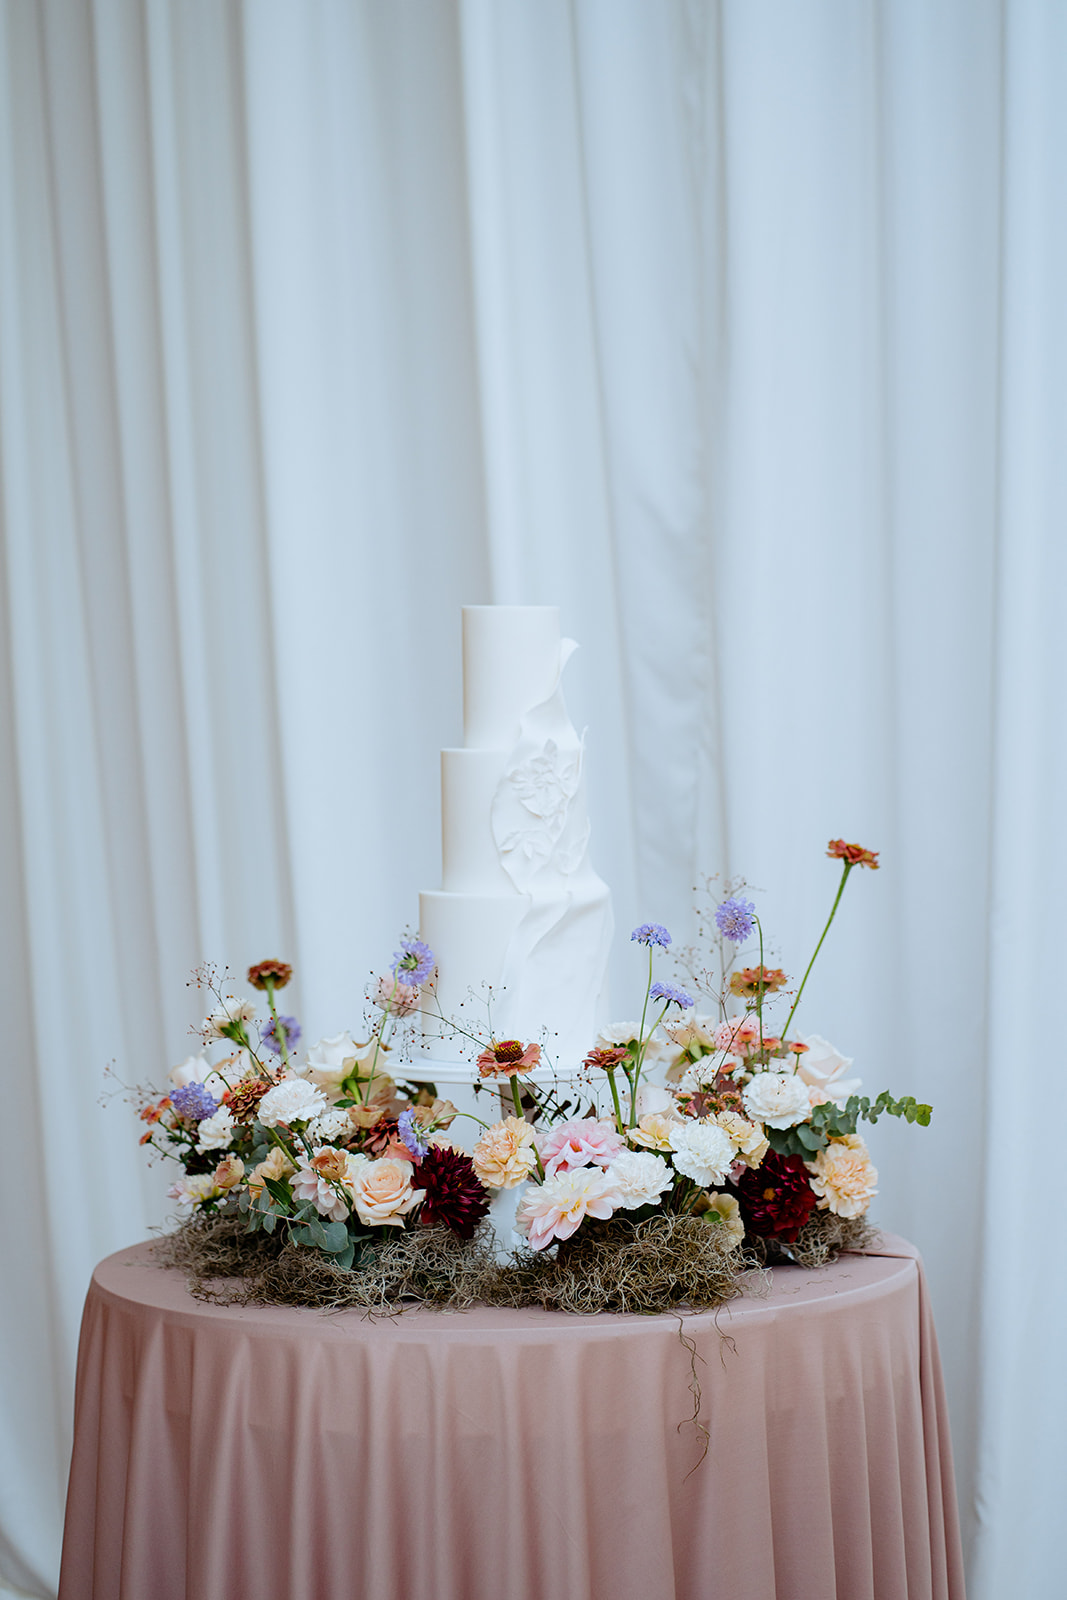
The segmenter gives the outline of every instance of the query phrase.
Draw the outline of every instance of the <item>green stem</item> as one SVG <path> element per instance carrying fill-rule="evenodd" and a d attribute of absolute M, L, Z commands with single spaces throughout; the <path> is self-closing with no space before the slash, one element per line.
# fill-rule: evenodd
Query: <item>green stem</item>
<path fill-rule="evenodd" d="M 756 916 L 755 920 L 759 933 L 759 976 L 757 988 L 757 1012 L 760 1036 L 760 1051 L 761 1057 L 763 1052 L 763 1029 L 762 1008 L 765 988 L 764 979 L 764 950 L 761 920 Z"/>
<path fill-rule="evenodd" d="M 625 1128 L 618 1091 L 613 1070 L 607 1073 L 615 1112 L 617 1129 L 621 1135 L 625 1132 Z"/>
<path fill-rule="evenodd" d="M 268 1005 L 274 1026 L 275 1041 L 279 1046 L 284 1067 L 288 1070 L 290 1066 L 289 1055 L 286 1042 L 285 1031 L 280 1022 L 274 995 L 274 981 L 270 976 L 264 976 L 264 984 Z"/>
<path fill-rule="evenodd" d="M 786 1040 L 791 1022 L 798 1006 L 809 976 L 832 924 L 844 891 L 853 863 L 845 862 L 841 880 L 827 921 L 807 967 L 782 1031 L 781 1039 Z"/>
<path fill-rule="evenodd" d="M 524 1114 L 518 1082 L 518 1078 L 516 1074 L 512 1074 L 510 1077 L 511 1088 L 516 1117 L 524 1121 Z"/>

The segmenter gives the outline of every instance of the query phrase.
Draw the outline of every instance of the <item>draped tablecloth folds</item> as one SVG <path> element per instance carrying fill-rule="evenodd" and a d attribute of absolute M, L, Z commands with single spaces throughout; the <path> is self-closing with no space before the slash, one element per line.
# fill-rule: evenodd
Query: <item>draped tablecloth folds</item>
<path fill-rule="evenodd" d="M 709 1453 L 691 1422 L 690 1359 L 679 1337 L 679 1318 L 606 1315 L 584 1318 L 537 1310 L 414 1311 L 374 1321 L 358 1313 L 207 1305 L 190 1298 L 180 1273 L 155 1266 L 147 1243 L 109 1257 L 96 1269 L 85 1307 L 78 1366 L 75 1434 L 59 1600 L 515 1600 L 963 1600 L 963 1585 L 949 1437 L 937 1348 L 919 1257 L 910 1244 L 882 1235 L 879 1255 L 847 1255 L 823 1269 L 774 1268 L 771 1294 L 684 1319 L 684 1334 L 695 1341 Z"/>

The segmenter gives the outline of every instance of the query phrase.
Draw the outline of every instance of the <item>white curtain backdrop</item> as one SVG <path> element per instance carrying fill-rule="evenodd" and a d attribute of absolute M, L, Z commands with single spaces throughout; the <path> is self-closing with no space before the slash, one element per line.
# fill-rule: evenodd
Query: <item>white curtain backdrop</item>
<path fill-rule="evenodd" d="M 947 1367 L 973 1600 L 1060 1596 L 1059 1465 L 1067 1415 L 1059 1347 L 1067 1309 L 1060 1259 L 1058 980 L 1067 960 L 1064 593 L 1067 582 L 1067 7 L 1054 0 L 62 0 L 0 0 L 0 560 L 5 1219 L 0 1320 L 0 1577 L 23 1594 L 55 1593 L 79 1311 L 93 1263 L 163 1218 L 163 1174 L 144 1170 L 131 1114 L 102 1082 L 157 1079 L 190 1049 L 194 965 L 285 955 L 299 971 L 293 1005 L 312 1040 L 357 1016 L 364 982 L 438 878 L 437 750 L 459 739 L 459 606 L 465 602 L 556 603 L 582 650 L 568 676 L 575 721 L 588 724 L 597 867 L 614 887 L 620 929 L 651 917 L 686 935 L 700 873 L 746 874 L 792 972 L 816 937 L 836 880 L 821 852 L 832 835 L 882 849 L 883 871 L 853 880 L 834 941 L 805 998 L 805 1020 L 855 1057 L 866 1084 L 935 1102 L 930 1130 L 878 1125 L 871 1138 L 883 1179 L 876 1217 L 924 1249 Z M 628 950 L 619 949 L 616 1010 L 627 1013 Z"/>

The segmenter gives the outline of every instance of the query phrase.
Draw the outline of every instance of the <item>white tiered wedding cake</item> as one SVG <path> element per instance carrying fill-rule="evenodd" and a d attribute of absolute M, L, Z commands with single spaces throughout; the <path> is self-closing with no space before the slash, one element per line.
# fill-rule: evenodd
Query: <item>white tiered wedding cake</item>
<path fill-rule="evenodd" d="M 406 1075 L 450 1085 L 441 1091 L 459 1103 L 452 1087 L 475 1081 L 477 1047 L 437 1021 L 436 1010 L 482 1036 L 542 1043 L 546 1060 L 564 1077 L 579 1065 L 605 1019 L 607 962 L 613 927 L 610 892 L 589 863 L 583 744 L 567 713 L 561 690 L 561 673 L 576 645 L 560 638 L 558 609 L 553 607 L 464 607 L 463 613 L 464 747 L 441 751 L 442 888 L 420 895 L 420 935 L 437 957 L 435 1000 L 424 1004 L 422 1045 Z M 491 1017 L 484 1005 L 491 989 Z"/>

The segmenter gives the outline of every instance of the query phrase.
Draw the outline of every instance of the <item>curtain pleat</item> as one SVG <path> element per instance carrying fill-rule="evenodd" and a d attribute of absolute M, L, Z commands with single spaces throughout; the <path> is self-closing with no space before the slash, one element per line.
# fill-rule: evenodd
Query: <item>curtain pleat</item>
<path fill-rule="evenodd" d="M 0 1316 L 0 1576 L 27 1594 L 54 1593 L 78 1316 L 91 1265 L 164 1217 L 166 1174 L 145 1168 L 116 1085 L 156 1079 L 190 1051 L 203 1000 L 184 980 L 205 959 L 240 973 L 268 954 L 294 960 L 292 1003 L 310 1040 L 358 1020 L 367 981 L 438 876 L 438 749 L 460 741 L 459 608 L 464 603 L 556 603 L 580 649 L 566 691 L 587 742 L 596 865 L 616 892 L 615 1012 L 629 1014 L 636 977 L 625 930 L 652 917 L 689 939 L 704 874 L 758 888 L 775 960 L 793 971 L 817 937 L 831 892 L 825 840 L 841 834 L 882 850 L 883 870 L 852 883 L 835 941 L 806 991 L 804 1020 L 854 1057 L 865 1083 L 936 1103 L 929 1130 L 878 1125 L 879 1216 L 923 1248 L 946 1364 L 974 1595 L 1057 1595 L 1054 1462 L 1065 1419 L 1054 1338 L 1066 1307 L 1039 1228 L 1057 1210 L 1056 1165 L 1034 1134 L 1055 1112 L 1054 978 L 1064 961 L 1063 517 L 1065 506 L 1065 14 L 1052 0 L 939 0 L 927 5 L 756 0 L 303 0 L 8 0 L 0 10 L 0 764 L 1 1013 L 5 1024 L 5 1301 Z"/>

